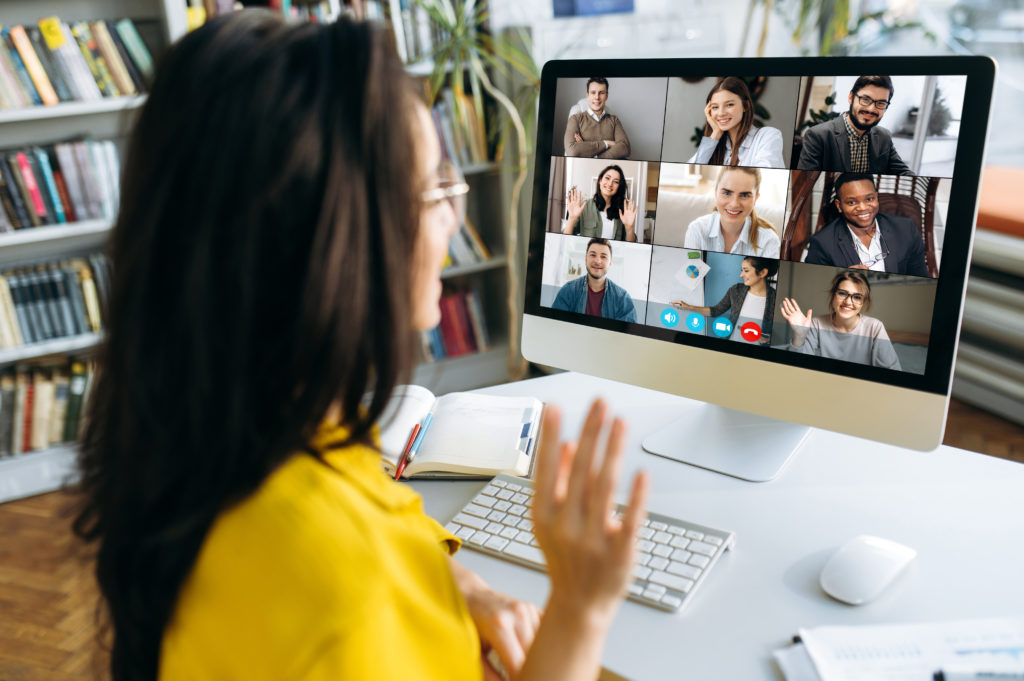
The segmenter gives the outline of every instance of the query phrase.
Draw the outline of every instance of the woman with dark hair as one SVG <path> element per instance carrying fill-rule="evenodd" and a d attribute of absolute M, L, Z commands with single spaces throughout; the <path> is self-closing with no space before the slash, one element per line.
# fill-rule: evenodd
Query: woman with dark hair
<path fill-rule="evenodd" d="M 770 127 L 757 128 L 753 125 L 754 115 L 754 104 L 747 85 L 741 78 L 730 76 L 718 81 L 708 93 L 704 113 L 706 121 L 703 136 L 697 151 L 687 162 L 717 165 L 737 165 L 768 168 L 784 168 L 782 133 L 778 129 Z"/>
<path fill-rule="evenodd" d="M 617 165 L 612 165 L 603 169 L 598 176 L 597 185 L 598 190 L 592 198 L 584 199 L 579 189 L 574 187 L 570 190 L 567 202 L 568 218 L 562 228 L 562 234 L 575 234 L 586 237 L 637 242 L 637 236 L 634 228 L 638 210 L 637 201 L 627 199 L 627 189 L 623 170 Z"/>
<path fill-rule="evenodd" d="M 811 308 L 805 314 L 795 299 L 784 298 L 781 305 L 781 313 L 792 329 L 791 348 L 799 352 L 891 369 L 901 370 L 899 360 L 882 322 L 865 314 L 871 307 L 871 287 L 866 274 L 855 270 L 848 270 L 837 273 L 832 281 L 828 295 L 829 314 L 813 317 Z"/>
<path fill-rule="evenodd" d="M 778 271 L 778 261 L 774 259 L 749 256 L 742 260 L 740 274 L 741 282 L 730 287 L 720 301 L 712 307 L 691 305 L 681 300 L 673 301 L 672 305 L 678 309 L 695 311 L 704 316 L 716 318 L 728 313 L 731 330 L 729 338 L 733 340 L 767 344 L 770 340 L 775 297 L 775 288 L 770 281 Z M 757 323 L 759 329 L 756 335 L 750 333 L 744 334 L 740 321 Z"/>
<path fill-rule="evenodd" d="M 417 494 L 381 471 L 377 423 L 396 384 L 409 375 L 417 333 L 439 322 L 440 266 L 457 225 L 456 204 L 469 187 L 442 164 L 436 133 L 384 30 L 370 23 L 288 24 L 278 15 L 252 9 L 217 18 L 188 35 L 163 58 L 127 150 L 120 211 L 109 245 L 114 268 L 107 316 L 109 323 L 80 457 L 82 505 L 74 531 L 96 547 L 96 573 L 112 635 L 111 668 L 113 681 L 231 679 L 494 679 L 483 655 L 493 652 L 518 679 L 594 679 L 601 646 L 631 574 L 634 537 L 643 515 L 647 479 L 637 476 L 628 513 L 619 521 L 609 514 L 624 426 L 615 420 L 606 446 L 594 444 L 606 420 L 604 404 L 595 402 L 576 446 L 558 445 L 558 410 L 547 410 L 536 472 L 535 533 L 546 557 L 552 587 L 545 612 L 495 591 L 448 557 L 461 542 L 424 514 Z"/>

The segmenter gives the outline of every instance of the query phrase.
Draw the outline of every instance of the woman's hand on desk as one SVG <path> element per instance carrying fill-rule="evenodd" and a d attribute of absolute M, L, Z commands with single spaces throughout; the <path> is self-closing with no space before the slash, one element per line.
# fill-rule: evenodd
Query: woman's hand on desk
<path fill-rule="evenodd" d="M 486 656 L 493 648 L 504 667 L 514 678 L 522 666 L 540 623 L 541 611 L 536 605 L 493 590 L 476 574 L 449 557 L 449 562 L 456 584 L 464 597 L 471 617 L 477 629 L 485 659 L 485 681 L 501 677 L 489 667 Z"/>

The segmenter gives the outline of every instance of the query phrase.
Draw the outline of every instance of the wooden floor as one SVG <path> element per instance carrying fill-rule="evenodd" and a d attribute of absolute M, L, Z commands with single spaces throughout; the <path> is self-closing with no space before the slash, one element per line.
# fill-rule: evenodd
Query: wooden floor
<path fill-rule="evenodd" d="M 71 537 L 65 496 L 59 492 L 0 505 L 0 681 L 82 681 L 106 679 L 104 656 L 96 642 L 96 593 L 87 564 Z M 955 401 L 950 408 L 945 444 L 1024 463 L 1024 428 Z"/>

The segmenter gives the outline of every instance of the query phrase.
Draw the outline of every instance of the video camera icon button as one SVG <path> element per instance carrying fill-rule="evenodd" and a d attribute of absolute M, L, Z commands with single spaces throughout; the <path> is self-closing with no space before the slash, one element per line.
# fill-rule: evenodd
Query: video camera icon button
<path fill-rule="evenodd" d="M 721 338 L 727 338 L 732 334 L 733 328 L 733 324 L 729 318 L 723 316 L 715 319 L 712 324 L 712 330 L 715 335 Z"/>

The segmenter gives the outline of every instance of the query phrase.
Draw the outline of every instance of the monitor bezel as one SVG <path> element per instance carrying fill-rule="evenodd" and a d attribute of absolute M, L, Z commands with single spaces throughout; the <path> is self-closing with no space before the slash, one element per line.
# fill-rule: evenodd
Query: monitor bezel
<path fill-rule="evenodd" d="M 547 61 L 542 71 L 538 116 L 536 156 L 524 299 L 524 314 L 726 354 L 734 355 L 892 386 L 947 396 L 950 388 L 973 237 L 995 72 L 995 61 L 983 56 L 924 56 L 920 57 L 838 57 L 563 60 Z M 634 323 L 581 315 L 540 306 L 540 296 L 554 127 L 555 101 L 558 79 L 600 76 L 611 78 L 710 77 L 726 75 L 790 77 L 819 76 L 855 76 L 867 73 L 884 73 L 891 76 L 967 76 L 963 109 L 952 178 L 940 275 L 937 281 L 925 372 L 917 374 L 831 359 Z M 968 225 L 973 228 L 950 230 L 948 225 Z"/>

